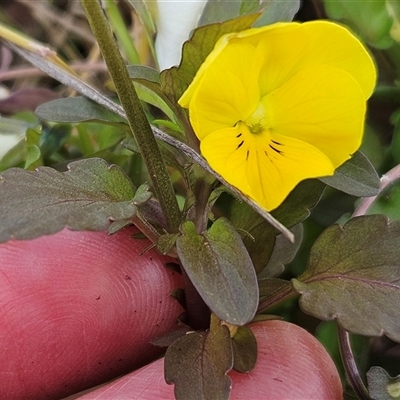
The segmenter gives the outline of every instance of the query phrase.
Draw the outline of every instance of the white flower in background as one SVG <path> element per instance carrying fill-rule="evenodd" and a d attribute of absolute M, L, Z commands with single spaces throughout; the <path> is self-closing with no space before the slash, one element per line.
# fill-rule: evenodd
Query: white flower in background
<path fill-rule="evenodd" d="M 157 29 L 157 34 L 155 46 L 158 62 L 160 70 L 166 69 L 179 64 L 181 57 L 181 49 L 183 44 L 190 36 L 191 31 L 195 29 L 205 7 L 207 0 L 157 0 L 157 14 L 154 19 Z"/>

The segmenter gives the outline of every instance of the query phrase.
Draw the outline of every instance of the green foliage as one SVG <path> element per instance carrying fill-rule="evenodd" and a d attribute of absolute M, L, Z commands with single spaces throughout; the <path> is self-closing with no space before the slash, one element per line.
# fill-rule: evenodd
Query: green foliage
<path fill-rule="evenodd" d="M 369 394 L 373 400 L 387 400 L 400 399 L 400 376 L 392 378 L 388 374 L 385 370 L 379 367 L 372 367 L 367 374 Z"/>
<path fill-rule="evenodd" d="M 295 290 L 301 294 L 300 305 L 304 311 L 322 320 L 336 319 L 341 326 L 348 331 L 368 336 L 378 336 L 384 333 L 395 341 L 400 341 L 400 314 L 397 305 L 400 300 L 400 290 L 398 273 L 400 256 L 400 248 L 398 244 L 400 232 L 400 226 L 398 222 L 389 223 L 385 216 L 375 215 L 356 218 L 352 219 L 342 227 L 334 225 L 325 230 L 315 243 L 311 250 L 309 262 L 306 271 L 297 279 L 293 279 L 292 283 Z"/>
<path fill-rule="evenodd" d="M 364 2 L 344 0 L 324 0 L 325 10 L 330 18 L 341 21 L 351 27 L 363 37 L 363 39 L 376 48 L 388 48 L 392 43 L 392 39 L 390 36 L 390 32 L 393 22 L 389 14 L 385 0 L 368 1 L 366 5 Z"/>
<path fill-rule="evenodd" d="M 376 195 L 379 193 L 380 181 L 377 173 L 369 160 L 360 152 L 356 152 L 348 161 L 343 164 L 336 170 L 334 175 L 331 177 L 322 178 L 321 181 L 337 189 L 354 196 L 363 197 L 367 197 Z"/>
<path fill-rule="evenodd" d="M 229 331 L 227 327 L 215 321 L 208 332 L 192 332 L 185 335 L 176 340 L 168 349 L 165 356 L 165 377 L 166 383 L 175 383 L 175 395 L 177 399 L 216 399 L 220 400 L 229 398 L 230 393 L 231 379 L 225 374 L 232 368 L 233 362 L 233 357 L 232 348 Z"/>
<path fill-rule="evenodd" d="M 229 221 L 223 217 L 214 222 L 210 229 L 201 234 L 197 233 L 194 224 L 189 220 L 181 226 L 182 234 L 177 240 L 177 249 L 179 257 L 186 272 L 197 290 L 211 310 L 222 320 L 235 325 L 243 325 L 249 322 L 255 314 L 258 303 L 258 289 L 256 275 L 249 255 L 239 235 Z"/>
<path fill-rule="evenodd" d="M 59 172 L 54 169 L 46 167 L 41 167 L 34 171 L 13 168 L 6 171 L 0 176 L 0 211 L 3 216 L 0 231 L 0 243 L 12 238 L 21 239 L 29 239 L 58 232 L 65 227 L 75 230 L 106 230 L 111 221 L 124 220 L 135 215 L 137 203 L 133 186 L 122 170 L 116 165 L 110 166 L 102 160 L 93 158 L 74 162 L 68 165 L 68 172 Z M 143 196 L 139 200 L 143 203 Z"/>
<path fill-rule="evenodd" d="M 181 231 L 169 229 L 157 195 L 153 198 L 147 183 L 154 174 L 147 174 L 142 160 L 144 153 L 130 133 L 126 116 L 129 112 L 72 74 L 41 55 L 13 46 L 16 51 L 48 74 L 85 96 L 59 99 L 40 105 L 35 114 L 43 121 L 0 117 L 0 136 L 18 137 L 17 143 L 0 158 L 0 181 L 1 243 L 10 239 L 29 239 L 54 233 L 66 227 L 75 230 L 107 230 L 110 235 L 135 220 L 154 242 L 158 252 L 178 257 L 189 279 L 212 313 L 210 328 L 194 332 L 186 325 L 158 340 L 159 345 L 169 346 L 165 357 L 165 378 L 168 383 L 174 383 L 176 398 L 227 399 L 230 394 L 229 370 L 249 373 L 256 363 L 257 343 L 251 330 L 245 324 L 254 321 L 285 317 L 297 323 L 302 316 L 295 301 L 282 307 L 283 301 L 298 293 L 301 310 L 322 321 L 334 320 L 347 331 L 367 336 L 385 335 L 400 343 L 399 282 L 400 192 L 397 184 L 380 193 L 381 181 L 375 167 L 383 174 L 400 162 L 400 90 L 399 38 L 396 34 L 400 21 L 398 3 L 383 1 L 362 2 L 343 0 L 324 0 L 323 4 L 328 17 L 348 25 L 366 42 L 373 47 L 385 86 L 380 86 L 371 101 L 371 109 L 362 150 L 367 156 L 358 151 L 330 177 L 306 180 L 300 183 L 271 215 L 295 235 L 292 243 L 250 202 L 240 202 L 223 192 L 238 195 L 231 187 L 217 184 L 218 177 L 201 157 L 197 138 L 193 134 L 186 111 L 176 104 L 219 38 L 224 34 L 275 22 L 292 20 L 300 5 L 299 0 L 221 1 L 209 0 L 199 22 L 200 26 L 184 45 L 181 65 L 161 72 L 144 65 L 128 65 L 127 71 L 140 100 L 148 105 L 145 109 L 148 120 L 160 126 L 163 132 L 153 127 L 163 162 L 168 166 L 169 180 L 180 200 L 182 218 Z M 371 399 L 399 399 L 399 378 L 392 378 L 381 368 L 372 368 L 367 376 Z M 143 21 L 151 48 L 155 25 L 144 1 L 128 1 Z M 360 198 L 380 195 L 364 214 L 385 214 L 350 218 Z M 326 343 L 335 338 L 333 321 L 324 333 L 317 333 Z M 338 217 L 347 224 L 327 226 Z M 278 315 L 263 314 L 272 305 Z M 337 362 L 340 354 L 336 347 L 332 349 Z M 233 325 L 231 332 L 223 322 Z M 130 125 L 136 125 L 131 114 Z M 390 176 L 391 182 L 400 177 Z M 315 242 L 315 237 L 326 228 Z M 311 211 L 318 205 L 318 212 Z"/>

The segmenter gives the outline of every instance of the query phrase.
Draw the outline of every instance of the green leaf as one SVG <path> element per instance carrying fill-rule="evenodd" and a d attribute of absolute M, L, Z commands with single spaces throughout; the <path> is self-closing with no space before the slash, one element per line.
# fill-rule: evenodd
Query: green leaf
<path fill-rule="evenodd" d="M 391 221 L 400 219 L 400 187 L 398 182 L 395 182 L 394 184 L 386 188 L 374 202 L 368 210 L 368 214 L 383 214 L 387 216 Z"/>
<path fill-rule="evenodd" d="M 372 367 L 367 373 L 368 388 L 369 394 L 373 400 L 387 400 L 400 399 L 400 375 L 396 377 L 392 378 L 383 368 L 379 367 Z"/>
<path fill-rule="evenodd" d="M 293 287 L 300 295 L 300 306 L 306 313 L 323 320 L 337 319 L 338 323 L 347 331 L 367 336 L 378 336 L 384 333 L 393 340 L 400 341 L 400 284 L 399 276 L 400 262 L 400 220 L 390 224 L 385 216 L 378 215 L 353 218 L 342 227 L 336 224 L 326 229 L 315 242 L 311 250 L 308 266 L 303 274 L 297 279 L 292 280 Z"/>
<path fill-rule="evenodd" d="M 310 179 L 302 182 L 294 189 L 280 206 L 270 214 L 287 227 L 291 227 L 305 220 L 310 214 L 310 210 L 314 208 L 318 203 L 326 186 L 320 180 L 314 179 Z"/>
<path fill-rule="evenodd" d="M 294 258 L 302 242 L 303 236 L 303 228 L 300 223 L 291 229 L 295 236 L 295 242 L 293 243 L 289 241 L 286 237 L 281 234 L 277 236 L 272 254 L 272 255 L 269 259 L 268 263 L 262 271 L 258 274 L 258 278 L 275 277 L 279 276 L 284 270 L 285 265 L 289 264 Z"/>
<path fill-rule="evenodd" d="M 321 178 L 321 181 L 328 185 L 351 195 L 359 197 L 365 197 L 374 196 L 379 193 L 380 181 L 379 176 L 370 162 L 362 153 L 358 151 L 347 161 L 338 168 L 333 176 L 324 178 Z"/>
<path fill-rule="evenodd" d="M 86 121 L 100 121 L 104 123 L 109 123 L 113 124 L 122 123 L 126 125 L 127 121 L 104 107 L 84 97 L 71 97 L 73 98 L 57 99 L 40 105 L 35 111 L 38 116 L 49 121 L 60 122 L 68 122 L 70 123 Z"/>
<path fill-rule="evenodd" d="M 43 235 L 52 234 L 59 231 L 65 227 L 75 230 L 106 230 L 111 221 L 130 218 L 135 214 L 136 210 L 134 195 L 134 189 L 129 179 L 121 169 L 115 165 L 109 166 L 103 159 L 87 159 L 69 163 L 67 172 L 60 172 L 48 167 L 40 167 L 34 171 L 28 171 L 16 168 L 9 169 L 0 175 L 0 212 L 2 216 L 2 222 L 0 226 L 0 243 L 12 238 L 19 239 L 30 239 Z"/>
<path fill-rule="evenodd" d="M 237 371 L 243 373 L 249 373 L 254 368 L 257 358 L 257 342 L 255 337 L 253 333 L 249 327 L 245 326 L 240 326 L 242 327 L 238 327 L 237 331 L 232 339 L 233 359 L 233 368 Z"/>
<path fill-rule="evenodd" d="M 184 44 L 182 51 L 182 60 L 179 67 L 173 67 L 170 69 L 162 71 L 160 76 L 162 91 L 175 103 L 181 96 L 193 79 L 199 68 L 206 58 L 208 54 L 212 51 L 217 40 L 224 34 L 243 30 L 249 28 L 260 14 L 254 14 L 247 16 L 232 20 L 223 23 L 219 23 L 202 27 L 195 30 L 191 39 Z"/>
<path fill-rule="evenodd" d="M 229 211 L 229 218 L 231 222 L 241 234 L 243 242 L 251 258 L 256 273 L 261 272 L 266 266 L 270 258 L 274 248 L 277 231 L 263 218 L 246 204 L 242 202 L 234 201 Z"/>
<path fill-rule="evenodd" d="M 340 21 L 351 27 L 357 33 L 369 44 L 377 48 L 388 48 L 393 42 L 390 32 L 393 22 L 389 15 L 386 5 L 386 0 L 378 0 L 362 2 L 358 1 L 340 0 L 324 0 L 325 10 L 329 18 Z"/>
<path fill-rule="evenodd" d="M 175 383 L 175 395 L 177 400 L 188 399 L 207 400 L 211 399 L 216 400 L 224 400 L 229 398 L 231 386 L 231 380 L 226 374 L 232 367 L 233 362 L 231 341 L 229 331 L 225 325 L 213 324 L 209 332 L 193 332 L 180 337 L 167 349 L 164 366 L 166 383 Z"/>
<path fill-rule="evenodd" d="M 299 9 L 300 4 L 300 0 L 251 0 L 227 1 L 209 0 L 206 5 L 198 26 L 202 25 L 220 22 L 243 15 L 259 11 L 263 12 L 259 20 L 257 21 L 256 26 L 262 26 L 280 21 L 291 21 L 296 13 Z"/>
<path fill-rule="evenodd" d="M 252 319 L 256 311 L 258 303 L 258 288 L 256 276 L 250 257 L 239 235 L 227 219 L 221 218 L 216 220 L 210 229 L 202 234 L 198 234 L 194 225 L 191 221 L 184 222 L 181 228 L 182 234 L 177 240 L 177 249 L 179 257 L 191 281 L 205 302 L 220 319 L 234 325 L 244 325 Z"/>
<path fill-rule="evenodd" d="M 272 295 L 276 292 L 290 286 L 290 282 L 286 280 L 277 278 L 261 278 L 258 282 L 259 286 L 259 290 L 260 298 L 266 298 Z"/>

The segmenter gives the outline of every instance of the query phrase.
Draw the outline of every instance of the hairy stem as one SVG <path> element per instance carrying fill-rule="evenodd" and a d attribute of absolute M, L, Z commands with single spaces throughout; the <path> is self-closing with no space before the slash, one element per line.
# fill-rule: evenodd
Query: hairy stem
<path fill-rule="evenodd" d="M 85 11 L 92 30 L 95 36 L 115 86 L 118 96 L 125 111 L 127 119 L 134 137 L 137 143 L 152 180 L 154 190 L 166 219 L 168 228 L 172 232 L 177 232 L 181 219 L 180 212 L 175 194 L 163 159 L 151 128 L 148 122 L 122 57 L 114 40 L 108 23 L 100 4 L 98 0 L 80 0 Z"/>

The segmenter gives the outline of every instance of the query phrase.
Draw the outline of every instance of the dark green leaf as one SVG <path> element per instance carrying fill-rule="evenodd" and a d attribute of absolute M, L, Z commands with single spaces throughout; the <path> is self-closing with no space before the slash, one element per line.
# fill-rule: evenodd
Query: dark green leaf
<path fill-rule="evenodd" d="M 272 212 L 273 217 L 278 220 L 287 227 L 291 227 L 305 220 L 310 214 L 310 210 L 314 208 L 318 203 L 323 193 L 325 186 L 322 182 L 316 179 L 302 181 L 296 188 L 295 188 L 278 208 Z"/>
<path fill-rule="evenodd" d="M 362 153 L 358 151 L 354 154 L 352 158 L 347 161 L 338 168 L 333 176 L 324 178 L 320 178 L 324 183 L 337 189 L 354 196 L 361 197 L 367 197 L 376 195 L 379 193 L 380 181 L 379 176 L 370 162 Z"/>
<path fill-rule="evenodd" d="M 271 258 L 270 258 L 266 267 L 262 270 L 258 276 L 258 278 L 271 277 L 275 277 L 280 275 L 284 270 L 284 266 L 291 262 L 297 253 L 303 238 L 303 228 L 301 224 L 299 224 L 294 226 L 291 230 L 295 236 L 295 242 L 293 243 L 289 241 L 286 237 L 281 234 L 277 236 Z"/>
<path fill-rule="evenodd" d="M 237 371 L 243 373 L 248 373 L 254 368 L 257 358 L 257 342 L 255 337 L 251 329 L 246 326 L 238 327 L 237 331 L 232 339 L 233 359 L 233 368 Z"/>
<path fill-rule="evenodd" d="M 260 18 L 261 21 L 257 21 L 255 25 L 258 26 L 262 26 L 280 21 L 291 21 L 298 10 L 300 5 L 300 0 L 251 0 L 227 1 L 209 0 L 207 3 L 201 18 L 199 25 L 203 25 L 213 23 L 225 21 L 228 19 L 259 11 L 263 12 Z"/>
<path fill-rule="evenodd" d="M 178 400 L 203 400 L 224 400 L 229 398 L 231 383 L 230 379 L 226 374 L 232 367 L 233 362 L 231 341 L 229 331 L 226 326 L 215 324 L 217 326 L 211 327 L 210 331 L 205 333 L 195 332 L 186 334 L 175 341 L 168 349 L 165 356 L 165 362 L 164 366 L 166 383 L 175 383 L 175 395 Z"/>
<path fill-rule="evenodd" d="M 368 214 L 383 214 L 387 216 L 391 221 L 400 219 L 400 187 L 398 181 L 386 188 L 374 202 L 368 210 Z"/>
<path fill-rule="evenodd" d="M 163 234 L 158 238 L 157 242 L 157 246 L 156 246 L 159 253 L 164 254 L 168 254 L 170 251 L 175 245 L 176 241 L 179 236 L 179 234 Z"/>
<path fill-rule="evenodd" d="M 394 378 L 390 377 L 390 376 L 383 368 L 379 367 L 372 367 L 367 373 L 368 389 L 372 400 L 387 400 L 400 399 L 400 375 Z"/>
<path fill-rule="evenodd" d="M 371 45 L 378 48 L 388 48 L 393 42 L 390 32 L 393 22 L 389 15 L 385 0 L 361 2 L 360 1 L 338 0 L 325 0 L 324 3 L 326 12 L 329 18 L 341 21 L 353 29 L 357 33 L 366 41 Z"/>
<path fill-rule="evenodd" d="M 338 323 L 345 329 L 351 332 L 367 336 L 377 336 L 384 333 L 393 340 L 400 341 L 400 283 L 399 275 L 400 265 L 400 220 L 389 224 L 387 218 L 381 215 L 375 215 L 353 218 L 343 226 L 334 225 L 326 229 L 315 242 L 311 250 L 308 266 L 303 274 L 297 279 L 292 279 L 292 284 L 296 291 L 301 294 L 300 305 L 305 312 L 323 320 L 337 319 Z"/>
<path fill-rule="evenodd" d="M 256 276 L 250 257 L 239 235 L 226 218 L 219 218 L 209 230 L 200 235 L 196 231 L 194 224 L 188 220 L 182 226 L 182 234 L 177 240 L 177 249 L 179 257 L 190 279 L 205 302 L 220 319 L 234 325 L 244 325 L 252 319 L 256 311 L 258 303 L 258 288 Z"/>
<path fill-rule="evenodd" d="M 122 123 L 126 124 L 126 120 L 115 114 L 104 107 L 84 97 L 74 97 L 72 98 L 58 99 L 40 105 L 36 110 L 36 114 L 40 117 L 49 121 L 60 122 L 70 122 L 68 123 L 87 121 L 100 121 L 104 123 Z"/>
<path fill-rule="evenodd" d="M 115 165 L 110 166 L 104 161 L 100 159 L 86 159 L 70 163 L 67 172 L 59 172 L 49 167 L 40 167 L 34 171 L 30 171 L 14 168 L 7 170 L 0 175 L 0 212 L 2 216 L 2 221 L 0 225 L 0 243 L 12 238 L 21 239 L 29 239 L 57 232 L 65 227 L 75 230 L 106 230 L 112 220 L 127 219 L 134 215 L 136 210 L 134 195 L 134 189 L 129 179 L 121 169 Z"/>
<path fill-rule="evenodd" d="M 274 294 L 274 293 L 287 287 L 290 285 L 290 282 L 286 280 L 277 278 L 263 278 L 258 280 L 259 288 L 259 294 L 261 298 L 265 298 L 270 296 Z"/>
<path fill-rule="evenodd" d="M 246 204 L 242 202 L 234 201 L 229 212 L 229 218 L 231 222 L 241 234 L 243 242 L 252 260 L 256 273 L 261 272 L 266 266 L 270 258 L 273 251 L 277 232 L 268 222 Z"/>
<path fill-rule="evenodd" d="M 70 124 L 57 124 L 48 129 L 43 131 L 39 141 L 39 145 L 42 153 L 44 157 L 48 157 L 61 148 L 71 135 L 72 127 Z"/>

